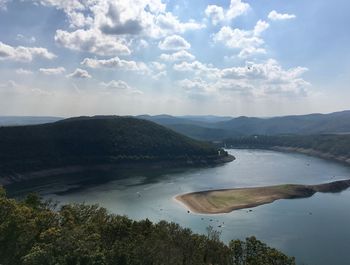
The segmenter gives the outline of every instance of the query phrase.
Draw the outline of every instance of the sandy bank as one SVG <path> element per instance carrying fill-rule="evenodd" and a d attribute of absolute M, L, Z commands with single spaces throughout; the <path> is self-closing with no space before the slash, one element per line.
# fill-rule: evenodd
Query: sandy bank
<path fill-rule="evenodd" d="M 295 152 L 308 155 L 317 157 L 329 160 L 337 161 L 343 163 L 350 165 L 350 157 L 344 156 L 339 156 L 328 153 L 325 153 L 317 150 L 293 147 L 273 146 L 275 147 L 268 148 L 275 151 L 288 152 Z"/>
<path fill-rule="evenodd" d="M 317 185 L 297 185 L 291 184 L 272 186 L 249 188 L 226 189 L 222 190 L 215 190 L 195 192 L 176 196 L 175 199 L 185 205 L 192 212 L 204 214 L 212 214 L 227 213 L 235 210 L 254 207 L 265 204 L 271 203 L 280 199 L 286 199 L 305 198 L 310 197 L 317 192 L 329 193 L 330 192 L 334 193 L 342 191 L 350 187 L 350 179 Z"/>

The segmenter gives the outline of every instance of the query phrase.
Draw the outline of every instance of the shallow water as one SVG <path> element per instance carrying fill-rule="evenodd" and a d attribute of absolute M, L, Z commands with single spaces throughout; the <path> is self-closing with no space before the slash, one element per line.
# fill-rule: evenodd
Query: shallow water
<path fill-rule="evenodd" d="M 153 221 L 165 220 L 176 222 L 199 233 L 206 233 L 206 227 L 211 225 L 221 232 L 221 237 L 225 242 L 238 238 L 242 239 L 252 235 L 272 246 L 277 248 L 292 256 L 296 257 L 299 264 L 318 265 L 337 265 L 350 264 L 350 230 L 347 226 L 350 222 L 350 190 L 335 194 L 317 194 L 310 198 L 290 200 L 280 200 L 270 204 L 253 208 L 251 212 L 246 210 L 239 210 L 228 214 L 212 215 L 198 215 L 190 213 L 180 204 L 173 199 L 174 195 L 194 191 L 223 188 L 249 187 L 291 183 L 291 184 L 318 184 L 346 178 L 350 178 L 350 168 L 341 164 L 299 154 L 285 153 L 257 150 L 229 150 L 231 154 L 235 155 L 237 159 L 233 162 L 217 167 L 198 169 L 160 171 L 146 170 L 116 172 L 93 172 L 56 178 L 46 182 L 34 181 L 10 187 L 10 192 L 19 194 L 34 190 L 42 193 L 45 198 L 51 198 L 62 203 L 75 202 L 97 203 L 114 213 L 127 215 L 134 219 L 141 219 L 148 218 Z M 89 181 L 73 184 L 72 179 L 85 179 L 87 174 Z"/>

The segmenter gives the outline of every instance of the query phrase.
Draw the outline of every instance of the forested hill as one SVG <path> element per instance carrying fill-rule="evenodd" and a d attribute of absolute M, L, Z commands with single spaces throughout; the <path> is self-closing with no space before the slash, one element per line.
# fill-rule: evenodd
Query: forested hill
<path fill-rule="evenodd" d="M 178 132 L 197 139 L 208 140 L 222 140 L 233 137 L 255 135 L 269 135 L 292 134 L 304 135 L 323 134 L 341 134 L 350 133 L 350 110 L 325 114 L 319 114 L 297 115 L 265 118 L 251 117 L 247 117 L 243 116 L 234 118 L 228 120 L 228 117 L 217 117 L 217 122 L 210 122 L 194 120 L 164 115 L 160 116 L 141 116 L 141 118 L 148 119 L 172 129 Z"/>
<path fill-rule="evenodd" d="M 207 162 L 219 160 L 227 154 L 222 151 L 219 158 L 218 149 L 208 143 L 194 140 L 149 121 L 128 117 L 104 116 L 82 117 L 63 120 L 54 123 L 30 126 L 8 127 L 0 127 L 0 172 L 18 172 L 32 170 L 38 170 L 46 168 L 80 164 L 119 163 L 134 161 L 190 161 L 195 164 L 198 160 Z"/>
<path fill-rule="evenodd" d="M 245 148 L 274 149 L 295 151 L 303 153 L 336 160 L 350 164 L 350 134 L 345 134 L 343 135 L 298 135 L 262 136 L 246 136 L 233 138 L 225 140 L 226 147 L 241 148 Z"/>

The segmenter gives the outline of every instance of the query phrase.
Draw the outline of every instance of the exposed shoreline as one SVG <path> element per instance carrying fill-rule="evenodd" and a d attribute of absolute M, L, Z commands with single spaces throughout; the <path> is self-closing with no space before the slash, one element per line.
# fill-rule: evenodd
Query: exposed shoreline
<path fill-rule="evenodd" d="M 271 149 L 269 150 L 284 152 L 294 152 L 312 156 L 322 158 L 328 160 L 336 161 L 339 162 L 344 163 L 348 165 L 350 165 L 350 158 L 345 156 L 337 156 L 329 153 L 325 153 L 317 150 L 311 149 L 300 148 L 292 147 L 275 146 L 268 149 Z"/>
<path fill-rule="evenodd" d="M 248 149 L 265 150 L 269 150 L 281 152 L 296 153 L 302 154 L 315 157 L 321 158 L 327 160 L 343 163 L 342 164 L 350 165 L 350 157 L 344 156 L 339 156 L 328 153 L 323 152 L 313 149 L 309 149 L 297 147 L 280 146 L 262 147 L 243 146 L 241 147 L 234 147 L 231 149 Z"/>
<path fill-rule="evenodd" d="M 146 168 L 155 169 L 179 167 L 189 167 L 212 166 L 218 165 L 234 161 L 236 157 L 229 155 L 224 157 L 220 157 L 211 160 L 207 159 L 197 160 L 199 161 L 188 160 L 178 161 L 180 160 L 173 161 L 169 160 L 159 161 L 153 161 L 149 162 L 145 161 L 134 162 L 116 163 L 103 163 L 88 165 L 74 165 L 58 167 L 32 171 L 30 172 L 6 174 L 0 174 L 0 185 L 6 186 L 11 184 L 34 179 L 37 179 L 66 174 L 79 173 L 92 170 L 101 170 L 124 169 Z"/>
<path fill-rule="evenodd" d="M 226 189 L 195 192 L 179 195 L 175 197 L 176 200 L 187 207 L 192 212 L 200 214 L 217 214 L 228 213 L 236 210 L 256 207 L 257 206 L 270 203 L 280 199 L 286 199 L 307 198 L 313 196 L 316 192 L 327 193 L 335 193 L 343 191 L 350 187 L 350 179 L 343 180 L 317 185 L 300 185 L 290 184 L 273 186 L 246 188 Z"/>

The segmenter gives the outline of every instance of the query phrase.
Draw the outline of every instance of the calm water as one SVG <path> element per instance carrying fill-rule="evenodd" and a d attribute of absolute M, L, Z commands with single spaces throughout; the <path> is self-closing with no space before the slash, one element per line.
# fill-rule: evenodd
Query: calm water
<path fill-rule="evenodd" d="M 230 150 L 230 153 L 236 156 L 237 160 L 231 163 L 212 168 L 171 171 L 165 172 L 147 170 L 147 172 L 91 172 L 87 174 L 74 175 L 74 179 L 81 179 L 87 176 L 89 180 L 82 184 L 72 183 L 72 176 L 65 176 L 64 181 L 61 177 L 48 183 L 37 181 L 10 187 L 11 191 L 23 192 L 34 190 L 41 192 L 45 197 L 54 199 L 63 203 L 76 202 L 97 203 L 115 213 L 128 215 L 132 219 L 141 219 L 148 218 L 153 221 L 165 220 L 177 222 L 183 226 L 191 228 L 194 232 L 205 233 L 207 226 L 211 225 L 222 232 L 221 237 L 225 242 L 238 238 L 242 239 L 252 235 L 272 246 L 277 248 L 288 254 L 296 257 L 299 264 L 318 265 L 337 265 L 350 264 L 350 206 L 350 190 L 335 194 L 317 194 L 308 199 L 282 200 L 254 208 L 252 212 L 241 210 L 227 214 L 215 215 L 202 215 L 188 214 L 186 209 L 181 205 L 173 200 L 174 196 L 180 193 L 210 189 L 258 186 L 289 183 L 302 184 L 316 184 L 341 179 L 350 178 L 350 168 L 339 164 L 299 154 L 282 153 L 270 151 L 250 150 Z M 132 179 L 125 179 L 133 175 Z"/>

